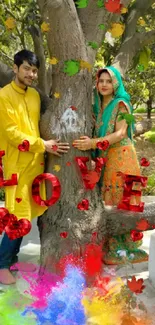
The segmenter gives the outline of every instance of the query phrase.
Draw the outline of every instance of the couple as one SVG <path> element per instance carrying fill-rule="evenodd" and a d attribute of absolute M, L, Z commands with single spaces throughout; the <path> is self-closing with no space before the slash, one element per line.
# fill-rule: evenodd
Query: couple
<path fill-rule="evenodd" d="M 5 206 L 11 213 L 16 215 L 18 219 L 26 218 L 30 221 L 35 217 L 42 215 L 47 208 L 38 205 L 33 201 L 31 193 L 32 182 L 34 178 L 44 172 L 44 153 L 47 152 L 58 156 L 69 151 L 69 143 L 62 143 L 57 140 L 50 140 L 46 141 L 41 138 L 39 132 L 40 108 L 40 97 L 36 90 L 30 87 L 37 77 L 39 66 L 39 60 L 35 54 L 27 50 L 23 50 L 14 55 L 14 66 L 15 80 L 0 90 L 0 120 L 1 128 L 0 140 L 3 145 L 2 150 L 6 150 L 3 159 L 3 164 L 5 179 L 10 179 L 12 174 L 18 173 L 18 186 L 8 186 L 5 188 L 6 194 Z M 94 149 L 95 154 L 98 155 L 96 148 L 97 140 L 108 139 L 110 146 L 107 153 L 108 160 L 105 168 L 103 178 L 103 193 L 105 204 L 114 205 L 121 199 L 123 191 L 121 178 L 117 176 L 117 172 L 121 171 L 126 173 L 140 175 L 140 171 L 135 151 L 132 142 L 132 130 L 127 125 L 125 120 L 118 121 L 118 112 L 131 112 L 130 97 L 125 91 L 119 72 L 113 66 L 99 71 L 97 77 L 97 82 L 94 97 L 94 114 L 96 123 L 95 128 L 94 138 L 91 139 L 85 136 L 78 140 L 74 140 L 74 147 L 80 150 L 87 150 Z M 19 253 L 22 237 L 11 241 L 5 233 L 0 246 L 0 282 L 4 284 L 12 284 L 16 282 L 15 278 L 10 271 L 10 267 L 18 261 L 17 253 Z M 110 264 L 117 264 L 122 262 L 121 257 L 118 256 L 117 251 L 122 247 L 132 252 L 135 252 L 135 259 L 139 261 L 148 259 L 144 252 L 137 249 L 137 245 L 131 241 L 130 236 L 128 235 L 123 238 L 120 235 L 108 240 L 108 249 L 105 259 L 105 263 Z M 18 147 L 25 139 L 29 142 L 29 151 L 25 152 L 19 150 Z M 45 189 L 42 185 L 41 196 L 45 200 Z M 53 149 L 57 145 L 57 152 Z M 22 199 L 19 204 L 18 198 Z"/>

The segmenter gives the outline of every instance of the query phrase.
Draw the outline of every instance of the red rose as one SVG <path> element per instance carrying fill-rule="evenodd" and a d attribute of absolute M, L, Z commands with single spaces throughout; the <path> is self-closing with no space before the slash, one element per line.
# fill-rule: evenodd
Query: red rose
<path fill-rule="evenodd" d="M 130 235 L 133 241 L 135 242 L 141 240 L 143 237 L 143 233 L 141 232 L 139 232 L 135 230 L 131 230 Z"/>
<path fill-rule="evenodd" d="M 140 165 L 144 167 L 148 167 L 150 164 L 150 162 L 145 158 L 141 158 L 140 163 Z"/>

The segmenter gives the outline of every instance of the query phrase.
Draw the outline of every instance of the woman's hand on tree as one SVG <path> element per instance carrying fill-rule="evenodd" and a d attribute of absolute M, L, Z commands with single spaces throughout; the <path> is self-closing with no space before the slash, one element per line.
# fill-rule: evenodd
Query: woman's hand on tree
<path fill-rule="evenodd" d="M 82 151 L 90 150 L 92 147 L 92 141 L 91 141 L 92 139 L 87 136 L 81 136 L 80 139 L 76 140 L 74 140 L 73 145 L 74 147 Z"/>
<path fill-rule="evenodd" d="M 59 141 L 61 140 L 49 140 L 45 141 L 44 139 L 45 149 L 46 151 L 57 156 L 61 157 L 61 154 L 67 153 L 70 148 L 69 145 L 69 143 L 64 143 Z"/>

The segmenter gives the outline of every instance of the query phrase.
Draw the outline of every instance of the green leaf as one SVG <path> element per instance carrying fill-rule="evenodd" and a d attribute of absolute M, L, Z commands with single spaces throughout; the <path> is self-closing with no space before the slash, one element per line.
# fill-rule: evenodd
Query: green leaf
<path fill-rule="evenodd" d="M 99 29 L 104 30 L 105 29 L 105 25 L 104 24 L 100 24 L 99 26 L 98 24 Z"/>
<path fill-rule="evenodd" d="M 118 117 L 118 121 L 124 120 L 125 119 L 127 124 L 129 125 L 133 123 L 134 121 L 135 123 L 135 118 L 132 114 L 119 112 Z"/>
<path fill-rule="evenodd" d="M 64 64 L 65 66 L 63 71 L 70 76 L 72 76 L 78 73 L 80 69 L 80 65 L 79 61 L 71 60 L 67 61 L 65 61 Z"/>
<path fill-rule="evenodd" d="M 99 46 L 98 45 L 96 42 L 88 42 L 88 46 L 92 47 L 92 49 L 98 49 Z"/>
<path fill-rule="evenodd" d="M 97 6 L 100 8 L 104 6 L 103 0 L 98 0 L 97 2 Z"/>
<path fill-rule="evenodd" d="M 76 2 L 77 8 L 86 8 L 88 4 L 88 1 L 90 0 L 79 0 Z"/>

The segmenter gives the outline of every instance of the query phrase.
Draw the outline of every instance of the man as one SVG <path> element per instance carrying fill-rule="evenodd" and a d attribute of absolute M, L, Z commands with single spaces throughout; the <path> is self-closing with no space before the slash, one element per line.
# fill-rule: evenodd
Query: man
<path fill-rule="evenodd" d="M 23 50 L 15 54 L 14 59 L 14 66 L 15 80 L 0 90 L 0 140 L 1 150 L 5 150 L 5 155 L 3 158 L 3 169 L 5 179 L 11 179 L 11 174 L 17 174 L 18 178 L 18 185 L 10 186 L 5 186 L 5 196 L 6 194 L 5 206 L 8 210 L 10 214 L 14 214 L 18 219 L 25 218 L 30 221 L 34 218 L 43 214 L 47 207 L 37 205 L 32 198 L 32 183 L 35 177 L 44 172 L 44 153 L 45 151 L 58 156 L 68 151 L 69 147 L 69 143 L 62 143 L 58 140 L 52 140 L 44 141 L 40 136 L 38 127 L 40 116 L 40 98 L 38 93 L 35 89 L 30 87 L 33 81 L 37 79 L 39 65 L 39 61 L 36 55 L 30 51 Z M 0 246 L 0 282 L 4 284 L 12 284 L 16 281 L 9 269 L 11 265 L 17 262 L 17 256 L 22 241 L 22 237 L 11 241 L 5 233 Z M 41 183 L 41 197 L 45 200 L 45 186 Z M 25 139 L 28 146 L 27 151 L 21 150 Z"/>

